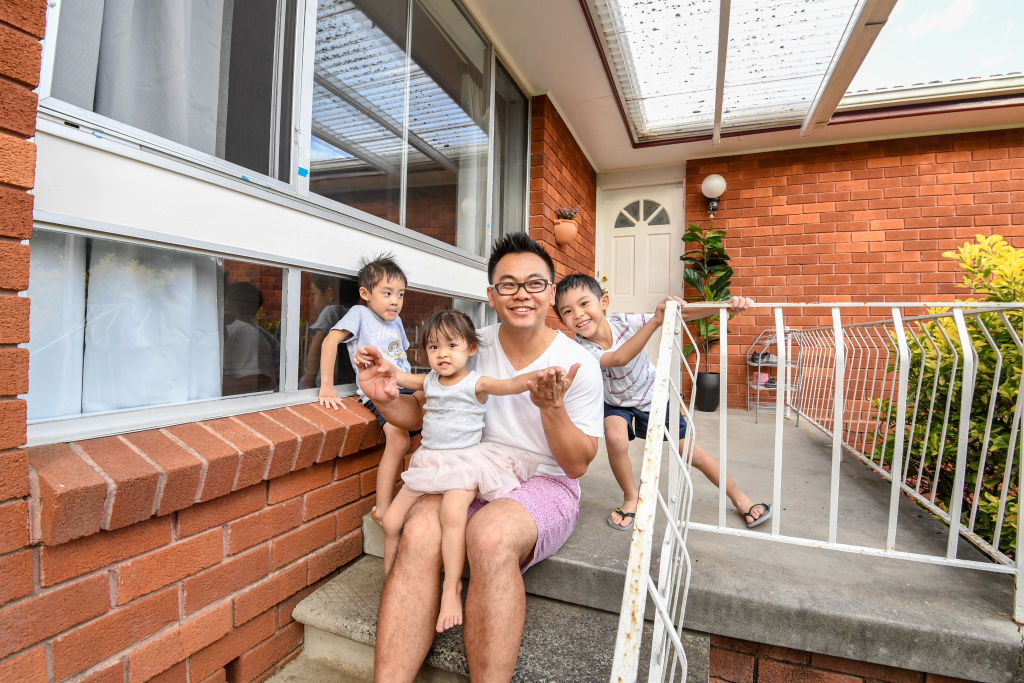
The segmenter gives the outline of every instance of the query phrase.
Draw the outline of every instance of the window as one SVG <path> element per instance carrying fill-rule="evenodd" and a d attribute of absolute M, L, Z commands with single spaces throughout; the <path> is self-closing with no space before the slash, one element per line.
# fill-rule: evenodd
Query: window
<path fill-rule="evenodd" d="M 281 269 L 166 249 L 37 229 L 32 238 L 29 295 L 32 299 L 30 357 L 29 421 L 178 403 L 238 394 L 280 389 Z"/>
<path fill-rule="evenodd" d="M 50 94 L 63 101 L 199 151 L 287 182 L 290 178 L 292 85 L 296 0 L 182 0 L 158 2 L 143 0 L 83 0 L 61 3 Z"/>
<path fill-rule="evenodd" d="M 497 237 L 506 233 L 524 230 L 526 223 L 526 189 L 529 171 L 525 152 L 529 135 L 529 100 L 518 88 L 503 66 L 497 62 L 496 67 L 495 89 L 494 138 L 492 216 L 493 237 Z"/>
<path fill-rule="evenodd" d="M 633 201 L 622 209 L 617 216 L 613 228 L 629 228 L 636 227 L 641 221 L 650 226 L 661 225 L 666 225 L 670 223 L 667 211 L 660 203 L 649 199 Z"/>

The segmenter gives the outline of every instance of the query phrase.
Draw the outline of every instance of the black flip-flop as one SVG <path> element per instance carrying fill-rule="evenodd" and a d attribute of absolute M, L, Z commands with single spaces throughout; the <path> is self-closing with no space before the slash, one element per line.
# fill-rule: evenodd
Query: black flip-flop
<path fill-rule="evenodd" d="M 633 527 L 635 519 L 635 512 L 624 512 L 621 508 L 617 507 L 612 514 L 619 514 L 622 519 L 629 518 L 629 524 L 626 526 L 622 526 L 614 521 L 611 514 L 608 517 L 607 522 L 612 528 L 621 531 L 630 531 Z"/>
<path fill-rule="evenodd" d="M 768 520 L 771 516 L 772 512 L 771 505 L 767 503 L 757 503 L 752 505 L 748 511 L 743 514 L 747 528 L 753 528 Z M 759 507 L 763 509 L 762 514 L 755 519 L 751 513 L 754 509 Z M 747 518 L 751 518 L 751 521 L 747 522 Z"/>

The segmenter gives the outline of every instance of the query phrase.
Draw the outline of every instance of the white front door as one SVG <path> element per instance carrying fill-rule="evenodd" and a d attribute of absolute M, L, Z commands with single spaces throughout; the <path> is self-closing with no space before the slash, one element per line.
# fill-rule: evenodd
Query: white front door
<path fill-rule="evenodd" d="M 609 294 L 611 301 L 609 311 L 650 313 L 665 296 L 682 296 L 682 281 L 683 265 L 679 258 L 683 253 L 683 185 L 675 184 L 602 191 L 598 210 L 597 241 L 599 270 L 598 279 L 607 278 L 602 284 Z"/>

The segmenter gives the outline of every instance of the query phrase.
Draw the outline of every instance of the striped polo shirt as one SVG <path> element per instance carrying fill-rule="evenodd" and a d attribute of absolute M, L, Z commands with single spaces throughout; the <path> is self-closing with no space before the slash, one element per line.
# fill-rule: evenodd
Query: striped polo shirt
<path fill-rule="evenodd" d="M 602 367 L 604 401 L 615 406 L 634 407 L 649 412 L 655 375 L 655 370 L 646 352 L 643 350 L 624 367 Z M 612 346 L 607 351 L 598 344 L 576 335 L 575 340 L 599 359 L 604 353 L 615 350 L 636 333 L 653 316 L 642 314 L 613 313 L 606 316 L 612 335 Z"/>

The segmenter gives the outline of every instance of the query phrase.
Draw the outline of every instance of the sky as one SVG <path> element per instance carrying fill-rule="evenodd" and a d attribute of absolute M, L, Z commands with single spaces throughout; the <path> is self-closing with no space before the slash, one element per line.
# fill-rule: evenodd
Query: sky
<path fill-rule="evenodd" d="M 909 86 L 937 81 L 945 82 L 961 78 L 982 77 L 1017 72 L 1024 76 L 1024 0 L 899 0 L 851 84 L 849 92 Z"/>

